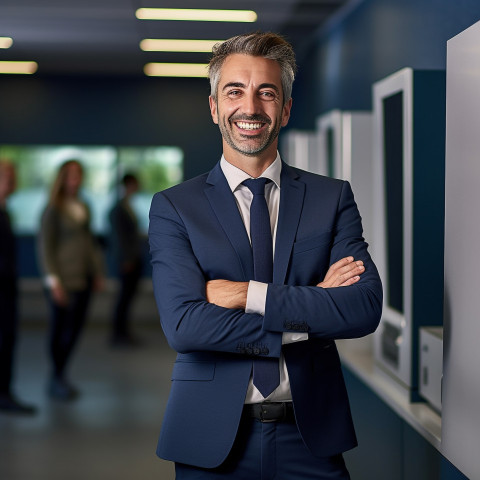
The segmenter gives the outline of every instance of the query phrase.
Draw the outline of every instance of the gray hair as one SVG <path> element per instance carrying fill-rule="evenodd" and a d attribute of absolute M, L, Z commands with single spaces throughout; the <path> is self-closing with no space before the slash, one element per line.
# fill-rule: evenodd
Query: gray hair
<path fill-rule="evenodd" d="M 291 45 L 281 36 L 277 34 L 269 32 L 256 32 L 239 35 L 231 38 L 223 42 L 215 44 L 212 50 L 212 56 L 209 63 L 209 76 L 211 88 L 211 95 L 215 101 L 217 98 L 217 92 L 221 69 L 227 57 L 233 54 L 242 54 L 261 57 L 278 62 L 281 70 L 281 81 L 283 92 L 283 105 L 291 98 L 293 82 L 297 68 L 295 58 L 295 54 Z"/>

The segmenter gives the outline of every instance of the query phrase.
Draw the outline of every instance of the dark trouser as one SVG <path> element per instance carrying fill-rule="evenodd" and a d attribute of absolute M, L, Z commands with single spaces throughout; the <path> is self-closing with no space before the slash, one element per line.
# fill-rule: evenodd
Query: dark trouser
<path fill-rule="evenodd" d="M 49 349 L 53 366 L 53 375 L 58 378 L 62 377 L 73 350 L 85 323 L 87 310 L 91 293 L 91 286 L 84 290 L 69 292 L 69 301 L 67 306 L 61 306 L 55 303 L 49 294 L 49 298 L 51 309 L 51 319 L 49 337 Z"/>
<path fill-rule="evenodd" d="M 119 277 L 120 285 L 115 306 L 112 324 L 113 330 L 112 334 L 113 338 L 124 338 L 129 336 L 129 331 L 128 322 L 130 307 L 134 296 L 141 276 L 142 265 L 139 261 L 131 271 L 121 273 Z"/>
<path fill-rule="evenodd" d="M 15 278 L 1 278 L 0 281 L 0 394 L 6 394 L 10 393 L 13 370 L 14 351 L 17 332 L 17 287 Z"/>
<path fill-rule="evenodd" d="M 281 422 L 263 423 L 258 420 L 250 418 L 243 418 L 234 445 L 228 459 L 219 467 L 215 469 L 204 469 L 177 463 L 175 467 L 177 480 L 309 480 L 325 480 L 329 479 L 344 480 L 350 480 L 342 455 L 323 458 L 314 457 L 305 446 L 294 422 Z"/>

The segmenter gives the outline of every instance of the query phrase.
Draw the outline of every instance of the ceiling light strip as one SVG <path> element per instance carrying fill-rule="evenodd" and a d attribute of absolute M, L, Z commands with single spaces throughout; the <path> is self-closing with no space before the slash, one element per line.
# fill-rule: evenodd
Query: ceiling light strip
<path fill-rule="evenodd" d="M 32 74 L 36 72 L 38 68 L 38 63 L 31 61 L 0 61 L 0 74 Z"/>
<path fill-rule="evenodd" d="M 208 64 L 180 63 L 147 63 L 144 68 L 144 73 L 148 76 L 173 77 L 208 77 Z"/>
<path fill-rule="evenodd" d="M 145 39 L 140 42 L 140 48 L 144 51 L 153 51 L 176 52 L 211 52 L 214 45 L 223 41 L 224 40 L 197 40 L 175 39 Z"/>
<path fill-rule="evenodd" d="M 0 37 L 0 48 L 5 49 L 12 47 L 13 41 L 11 37 Z"/>
<path fill-rule="evenodd" d="M 136 18 L 144 20 L 166 20 L 189 21 L 201 21 L 224 22 L 255 22 L 257 19 L 257 13 L 251 10 L 224 10 L 202 9 L 181 9 L 159 8 L 139 8 L 136 12 Z"/>

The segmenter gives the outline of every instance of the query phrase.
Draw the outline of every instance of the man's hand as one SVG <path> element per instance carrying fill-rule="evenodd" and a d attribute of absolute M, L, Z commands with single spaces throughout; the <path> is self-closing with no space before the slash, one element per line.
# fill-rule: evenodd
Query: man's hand
<path fill-rule="evenodd" d="M 323 281 L 316 285 L 317 287 L 330 288 L 348 286 L 358 282 L 360 276 L 364 271 L 365 269 L 361 260 L 355 261 L 353 257 L 349 256 L 342 259 L 330 266 L 330 267 Z"/>
<path fill-rule="evenodd" d="M 208 302 L 222 307 L 234 309 L 241 309 L 245 310 L 247 297 L 248 286 L 248 282 L 237 282 L 220 279 L 218 280 L 211 280 L 206 283 L 206 296 Z"/>

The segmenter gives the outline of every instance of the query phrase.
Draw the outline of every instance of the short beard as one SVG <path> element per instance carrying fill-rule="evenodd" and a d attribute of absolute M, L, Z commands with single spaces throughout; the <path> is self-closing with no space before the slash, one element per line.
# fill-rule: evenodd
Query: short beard
<path fill-rule="evenodd" d="M 236 117 L 231 117 L 224 123 L 219 122 L 219 126 L 222 136 L 225 141 L 231 148 L 244 155 L 253 157 L 265 151 L 275 140 L 278 136 L 281 128 L 279 123 L 274 123 L 274 128 L 265 139 L 265 142 L 256 147 L 252 145 L 252 146 L 245 145 L 243 148 L 235 142 L 230 133 L 233 129 L 234 122 L 240 121 L 259 122 L 266 123 L 270 125 L 272 124 L 271 120 L 261 115 L 256 115 L 248 116 L 243 115 Z"/>

